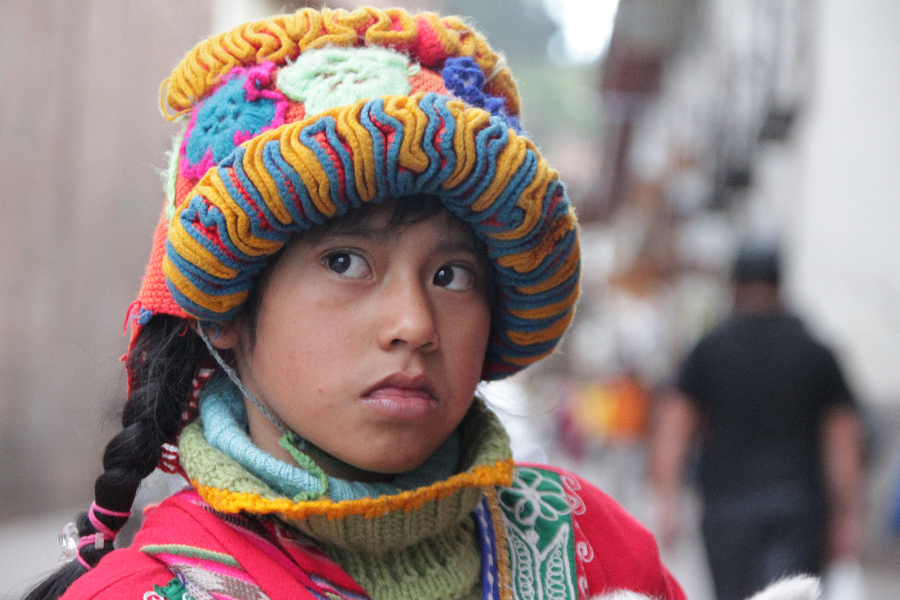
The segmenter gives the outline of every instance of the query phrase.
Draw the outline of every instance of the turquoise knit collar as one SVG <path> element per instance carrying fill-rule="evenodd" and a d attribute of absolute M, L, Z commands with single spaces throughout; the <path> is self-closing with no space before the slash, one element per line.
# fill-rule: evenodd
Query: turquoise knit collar
<path fill-rule="evenodd" d="M 278 460 L 252 443 L 248 433 L 249 428 L 246 411 L 240 391 L 226 376 L 216 376 L 209 383 L 200 396 L 200 410 L 205 437 L 208 443 L 235 461 L 281 494 L 291 498 L 303 492 L 319 493 L 322 485 L 315 476 L 303 469 Z M 398 475 L 388 483 L 368 483 L 354 482 L 328 477 L 328 489 L 324 497 L 334 501 L 353 500 L 363 498 L 374 498 L 419 488 L 448 478 L 457 472 L 460 454 L 460 444 L 458 435 L 455 431 L 425 463 L 412 471 Z"/>

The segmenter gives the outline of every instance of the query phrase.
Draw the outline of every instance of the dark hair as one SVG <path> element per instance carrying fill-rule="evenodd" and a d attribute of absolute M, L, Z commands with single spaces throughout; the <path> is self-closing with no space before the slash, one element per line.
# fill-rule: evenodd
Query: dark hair
<path fill-rule="evenodd" d="M 740 248 L 735 259 L 732 270 L 733 279 L 737 283 L 765 283 L 773 285 L 779 285 L 781 272 L 780 255 L 777 247 L 773 244 L 747 243 Z"/>
<path fill-rule="evenodd" d="M 180 430 L 183 415 L 188 408 L 192 384 L 200 364 L 209 354 L 202 340 L 179 318 L 161 315 L 153 318 L 144 326 L 127 357 L 130 390 L 124 407 L 122 419 L 123 429 L 106 446 L 103 456 L 103 472 L 95 481 L 95 502 L 101 508 L 117 512 L 129 512 L 140 484 L 159 464 L 163 445 L 174 442 Z M 24 600 L 56 600 L 87 570 L 78 560 L 72 560 L 30 591 Z M 89 544 L 80 550 L 81 559 L 93 566 L 114 548 L 108 540 L 100 550 Z M 75 521 L 81 537 L 98 532 L 83 512 Z M 121 530 L 127 519 L 97 513 L 97 518 L 114 531 Z"/>

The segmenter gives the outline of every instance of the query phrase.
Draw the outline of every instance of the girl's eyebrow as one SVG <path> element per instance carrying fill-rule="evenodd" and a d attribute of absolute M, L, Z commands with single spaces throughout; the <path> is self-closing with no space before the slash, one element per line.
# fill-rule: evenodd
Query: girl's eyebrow
<path fill-rule="evenodd" d="M 444 253 L 466 252 L 476 256 L 479 254 L 472 241 L 466 238 L 461 239 L 455 239 L 442 240 L 435 248 L 436 251 Z"/>

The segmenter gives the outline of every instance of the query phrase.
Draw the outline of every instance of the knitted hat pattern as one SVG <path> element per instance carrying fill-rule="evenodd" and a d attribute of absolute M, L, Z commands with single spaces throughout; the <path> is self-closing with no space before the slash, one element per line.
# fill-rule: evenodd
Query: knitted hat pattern
<path fill-rule="evenodd" d="M 166 314 L 215 322 L 229 321 L 239 313 L 265 263 L 295 235 L 370 202 L 417 194 L 436 195 L 451 213 L 471 226 L 486 247 L 496 281 L 497 305 L 482 376 L 486 380 L 505 378 L 553 351 L 572 318 L 579 291 L 580 259 L 575 215 L 561 182 L 519 127 L 519 97 L 508 67 L 480 35 L 456 18 L 367 8 L 354 11 L 303 9 L 294 14 L 249 23 L 204 41 L 185 57 L 161 87 L 161 100 L 184 125 L 170 157 L 166 206 L 156 232 L 151 259 L 138 299 L 129 309 L 133 340 L 152 315 Z"/>

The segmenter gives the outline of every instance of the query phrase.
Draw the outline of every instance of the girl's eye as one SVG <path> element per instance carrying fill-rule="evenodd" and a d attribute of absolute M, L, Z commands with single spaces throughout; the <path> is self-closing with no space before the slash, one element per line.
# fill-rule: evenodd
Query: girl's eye
<path fill-rule="evenodd" d="M 475 279 L 472 271 L 465 267 L 449 265 L 444 265 L 437 270 L 433 279 L 433 284 L 437 286 L 444 287 L 456 291 L 462 291 L 470 289 L 474 285 Z"/>
<path fill-rule="evenodd" d="M 346 251 L 337 251 L 330 254 L 326 257 L 326 263 L 329 269 L 339 274 L 349 278 L 364 278 L 371 275 L 371 270 L 365 259 L 361 255 Z"/>

